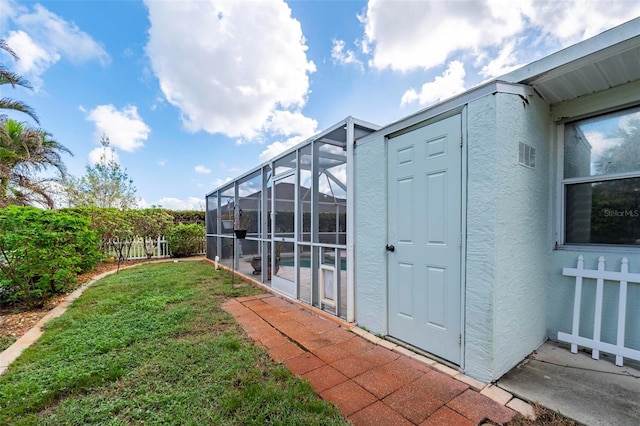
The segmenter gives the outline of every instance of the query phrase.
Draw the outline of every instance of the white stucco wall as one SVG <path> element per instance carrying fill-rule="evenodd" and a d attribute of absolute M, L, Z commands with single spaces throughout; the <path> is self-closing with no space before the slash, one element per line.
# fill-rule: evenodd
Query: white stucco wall
<path fill-rule="evenodd" d="M 465 310 L 464 338 L 465 342 L 464 368 L 467 374 L 486 382 L 496 379 L 538 346 L 546 336 L 546 302 L 548 247 L 549 151 L 549 108 L 537 98 L 525 103 L 520 96 L 509 94 L 495 94 L 473 101 L 468 105 L 467 140 L 468 157 Z M 356 322 L 374 333 L 387 334 L 387 260 L 384 248 L 387 241 L 386 147 L 384 137 L 377 137 L 355 147 L 355 177 L 356 181 L 355 220 Z M 518 164 L 519 141 L 536 148 L 536 169 L 531 169 Z"/>
<path fill-rule="evenodd" d="M 550 115 L 548 106 L 535 95 L 526 100 L 517 95 L 499 93 L 471 102 L 468 107 L 468 185 L 465 349 L 465 373 L 486 382 L 497 379 L 544 341 L 546 329 L 546 273 L 550 248 L 548 244 L 549 154 Z M 519 142 L 525 143 L 536 148 L 536 168 L 532 169 L 518 164 Z"/>
<path fill-rule="evenodd" d="M 546 300 L 548 258 L 552 246 L 548 243 L 549 227 L 548 223 L 550 159 L 550 110 L 548 105 L 536 95 L 529 97 L 529 104 L 524 103 L 520 97 L 512 95 L 498 95 L 499 103 L 498 115 L 499 119 L 498 139 L 501 177 L 497 212 L 499 225 L 496 251 L 497 272 L 495 294 L 495 316 L 494 379 L 498 378 L 522 360 L 546 339 Z M 519 141 L 536 148 L 536 168 L 532 169 L 518 164 L 518 149 Z"/>
<path fill-rule="evenodd" d="M 355 251 L 356 323 L 374 333 L 387 334 L 387 325 L 386 297 L 387 293 L 387 257 L 385 249 L 387 242 L 387 203 L 386 186 L 387 170 L 385 139 L 381 136 L 361 145 L 356 145 L 355 154 L 355 183 L 356 187 L 355 208 Z"/>
<path fill-rule="evenodd" d="M 467 122 L 467 220 L 466 253 L 465 320 L 464 336 L 465 344 L 465 373 L 480 380 L 487 382 L 491 380 L 493 368 L 493 329 L 495 272 L 496 266 L 496 204 L 498 183 L 496 170 L 498 161 L 498 153 L 497 148 L 496 97 L 491 95 L 472 102 L 467 107 Z"/>

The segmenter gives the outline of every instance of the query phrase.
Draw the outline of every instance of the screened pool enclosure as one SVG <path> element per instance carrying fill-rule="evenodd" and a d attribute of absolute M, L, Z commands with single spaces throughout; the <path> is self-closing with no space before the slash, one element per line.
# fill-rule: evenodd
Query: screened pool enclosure
<path fill-rule="evenodd" d="M 207 259 L 218 259 L 221 264 L 261 282 L 279 292 L 350 321 L 354 320 L 354 298 L 352 216 L 352 162 L 354 141 L 378 129 L 378 127 L 352 118 L 348 118 L 208 194 L 206 200 Z"/>

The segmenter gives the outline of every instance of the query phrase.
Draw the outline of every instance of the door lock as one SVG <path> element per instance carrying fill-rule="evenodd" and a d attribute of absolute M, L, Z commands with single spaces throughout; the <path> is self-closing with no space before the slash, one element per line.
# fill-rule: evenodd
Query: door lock
<path fill-rule="evenodd" d="M 395 247 L 392 245 L 386 245 L 386 250 L 390 252 L 394 252 L 395 251 Z"/>

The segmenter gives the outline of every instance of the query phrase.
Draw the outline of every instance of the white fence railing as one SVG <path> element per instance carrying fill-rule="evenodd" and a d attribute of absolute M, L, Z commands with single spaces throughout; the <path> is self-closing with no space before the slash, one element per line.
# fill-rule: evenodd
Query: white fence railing
<path fill-rule="evenodd" d="M 577 264 L 577 268 L 563 268 L 563 275 L 567 276 L 576 277 L 574 301 L 572 330 L 571 334 L 558 332 L 558 339 L 571 344 L 571 353 L 577 353 L 577 345 L 592 348 L 592 359 L 599 359 L 599 352 L 601 351 L 615 355 L 615 365 L 623 366 L 623 357 L 640 361 L 640 351 L 625 346 L 626 313 L 627 303 L 627 291 L 628 283 L 640 283 L 640 274 L 627 272 L 629 267 L 627 258 L 622 258 L 621 272 L 611 271 L 605 271 L 605 260 L 603 256 L 599 258 L 597 270 L 584 269 L 584 258 L 580 254 Z M 618 312 L 616 344 L 601 342 L 601 333 L 603 318 L 603 304 L 604 280 L 619 282 Z M 595 310 L 593 332 L 593 338 L 587 338 L 579 335 L 583 278 L 596 279 Z"/>
<path fill-rule="evenodd" d="M 145 243 L 142 237 L 137 237 L 130 241 L 121 242 L 117 240 L 109 241 L 107 245 L 106 255 L 118 258 L 119 253 L 116 247 L 122 248 L 122 254 L 125 260 L 134 260 L 150 258 L 163 258 L 171 256 L 171 250 L 165 237 L 161 237 L 151 240 L 147 239 Z M 206 253 L 206 239 L 203 237 L 198 248 L 197 254 L 201 255 Z"/>

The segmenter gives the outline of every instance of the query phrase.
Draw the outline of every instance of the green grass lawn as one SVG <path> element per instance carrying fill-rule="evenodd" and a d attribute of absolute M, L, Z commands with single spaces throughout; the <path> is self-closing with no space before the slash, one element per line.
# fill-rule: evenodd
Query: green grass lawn
<path fill-rule="evenodd" d="M 6 349 L 12 345 L 17 339 L 16 337 L 8 336 L 0 336 L 0 352 L 4 351 Z"/>
<path fill-rule="evenodd" d="M 135 423 L 200 425 L 223 424 L 345 424 L 344 420 L 334 406 L 320 399 L 307 383 L 294 376 L 283 366 L 272 361 L 263 348 L 254 346 L 231 316 L 221 309 L 220 304 L 226 297 L 258 293 L 257 289 L 245 284 L 240 288 L 232 289 L 230 275 L 204 262 L 182 262 L 142 265 L 107 277 L 90 287 L 63 316 L 49 323 L 42 338 L 19 358 L 0 379 L 0 424 L 131 424 Z"/>

